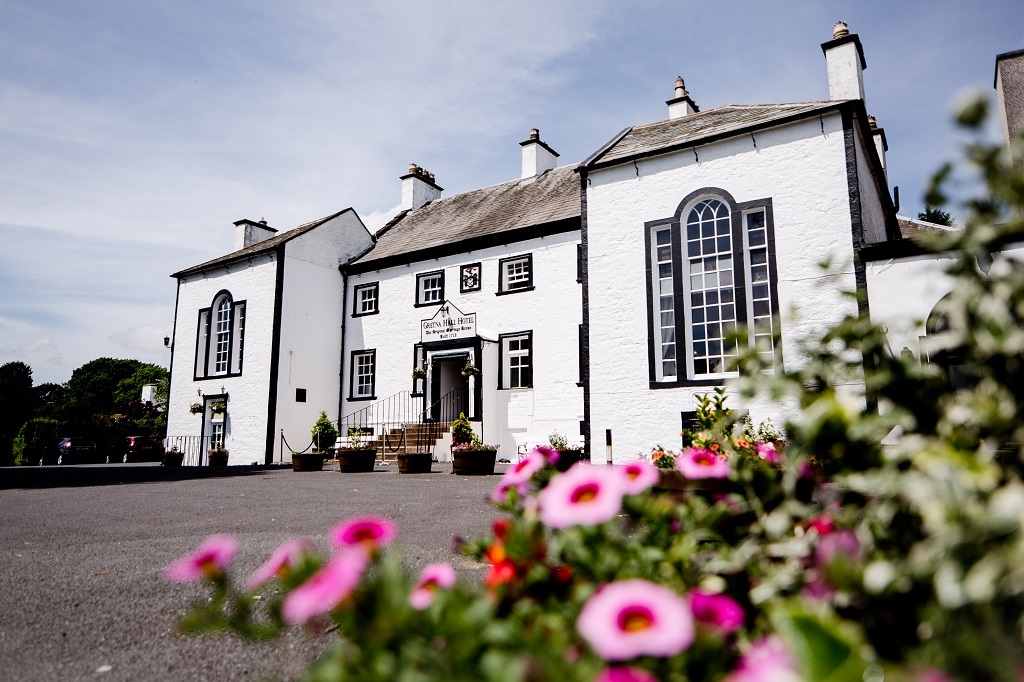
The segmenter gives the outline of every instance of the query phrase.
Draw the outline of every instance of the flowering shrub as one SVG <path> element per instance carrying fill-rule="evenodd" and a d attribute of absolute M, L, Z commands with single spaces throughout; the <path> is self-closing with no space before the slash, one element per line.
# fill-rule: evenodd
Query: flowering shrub
<path fill-rule="evenodd" d="M 990 196 L 972 203 L 965 231 L 935 236 L 935 247 L 953 250 L 956 285 L 945 309 L 948 346 L 962 369 L 956 373 L 888 352 L 884 330 L 859 317 L 849 317 L 813 346 L 803 367 L 765 374 L 744 370 L 734 387 L 747 395 L 762 391 L 801 406 L 802 416 L 786 426 L 787 444 L 735 421 L 716 397 L 708 397 L 708 419 L 677 456 L 658 448 L 652 462 L 612 468 L 581 464 L 557 474 L 549 448 L 537 448 L 505 473 L 492 495 L 501 513 L 489 536 L 467 543 L 463 550 L 488 566 L 482 587 L 455 580 L 448 568 L 428 567 L 417 579 L 402 572 L 388 548 L 397 531 L 385 519 L 350 519 L 331 532 L 336 553 L 325 557 L 306 547 L 281 549 L 243 591 L 235 590 L 224 572 L 235 552 L 231 540 L 216 537 L 166 570 L 168 579 L 203 579 L 212 585 L 214 597 L 195 606 L 181 625 L 186 630 L 228 629 L 249 636 L 275 636 L 290 624 L 334 622 L 340 640 L 308 672 L 313 680 L 725 680 L 729 682 L 1019 680 L 1024 674 L 1024 480 L 1024 268 L 991 257 L 997 246 L 1024 236 L 1024 210 L 1024 179 L 1003 167 L 999 155 L 980 145 L 970 151 L 990 183 Z M 689 479 L 727 484 L 664 494 L 650 489 L 664 459 Z M 760 360 L 754 352 L 742 360 L 752 369 Z M 858 382 L 867 388 L 862 397 L 848 392 Z M 977 126 L 976 110 L 962 117 Z"/>
<path fill-rule="evenodd" d="M 194 414 L 198 414 L 203 413 L 205 409 L 203 403 L 195 402 L 190 405 L 189 409 L 190 413 Z"/>

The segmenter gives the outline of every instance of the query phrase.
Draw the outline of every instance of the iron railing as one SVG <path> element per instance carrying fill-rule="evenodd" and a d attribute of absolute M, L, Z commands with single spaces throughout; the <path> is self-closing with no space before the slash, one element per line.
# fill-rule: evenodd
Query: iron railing
<path fill-rule="evenodd" d="M 423 396 L 404 391 L 368 406 L 342 418 L 339 422 L 338 430 L 343 440 L 354 437 L 365 447 L 376 449 L 381 458 L 406 452 L 434 452 L 437 443 L 450 428 L 451 422 L 462 412 L 467 411 L 467 391 L 463 388 L 455 388 L 430 405 L 424 405 L 425 400 Z"/>
<path fill-rule="evenodd" d="M 212 436 L 201 436 L 192 435 L 188 436 L 169 436 L 164 439 L 165 450 L 169 451 L 175 446 L 182 454 L 182 466 L 203 466 L 206 460 L 206 453 L 213 446 Z"/>

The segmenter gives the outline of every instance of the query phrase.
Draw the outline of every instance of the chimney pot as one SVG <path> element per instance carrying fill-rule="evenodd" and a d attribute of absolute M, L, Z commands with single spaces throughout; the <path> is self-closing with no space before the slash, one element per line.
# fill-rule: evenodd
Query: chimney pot
<path fill-rule="evenodd" d="M 678 98 L 684 97 L 688 95 L 685 86 L 684 79 L 681 77 L 677 77 L 675 84 L 675 97 Z"/>
<path fill-rule="evenodd" d="M 868 121 L 869 125 L 872 130 L 876 130 L 878 128 L 876 118 L 872 115 L 868 115 Z"/>
<path fill-rule="evenodd" d="M 530 130 L 529 140 L 534 141 L 540 141 L 539 130 L 540 129 L 534 128 Z"/>
<path fill-rule="evenodd" d="M 669 119 L 673 119 L 685 116 L 694 113 L 699 112 L 699 108 L 690 97 L 688 92 L 685 87 L 684 79 L 680 76 L 675 80 L 674 93 L 674 98 L 665 102 L 669 108 Z"/>
<path fill-rule="evenodd" d="M 833 26 L 833 39 L 838 39 L 849 35 L 848 24 L 843 21 L 837 21 Z"/>
<path fill-rule="evenodd" d="M 558 154 L 540 139 L 539 129 L 532 128 L 528 139 L 520 144 L 522 148 L 522 162 L 521 179 L 535 178 L 556 167 Z"/>
<path fill-rule="evenodd" d="M 846 22 L 835 23 L 833 39 L 822 44 L 822 49 L 826 59 L 830 100 L 865 99 L 863 72 L 866 68 L 862 45 L 857 34 L 849 32 Z"/>

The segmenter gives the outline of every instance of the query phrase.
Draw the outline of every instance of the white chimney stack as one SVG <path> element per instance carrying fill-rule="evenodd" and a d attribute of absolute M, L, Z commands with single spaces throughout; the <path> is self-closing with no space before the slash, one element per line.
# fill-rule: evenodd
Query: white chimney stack
<path fill-rule="evenodd" d="M 882 165 L 883 171 L 885 171 L 887 176 L 886 160 L 887 144 L 884 129 L 877 126 L 877 121 L 873 115 L 868 115 L 868 121 L 872 135 L 874 144 Z"/>
<path fill-rule="evenodd" d="M 418 209 L 427 203 L 439 198 L 444 189 L 435 183 L 434 175 L 414 164 L 410 164 L 408 173 L 402 176 L 402 189 L 401 210 L 408 210 Z"/>
<path fill-rule="evenodd" d="M 821 45 L 826 58 L 829 84 L 829 100 L 864 99 L 863 71 L 866 67 L 863 50 L 858 36 L 849 32 L 847 24 L 841 21 L 833 25 L 833 39 Z"/>
<path fill-rule="evenodd" d="M 675 84 L 674 98 L 665 102 L 669 108 L 669 119 L 674 119 L 698 112 L 699 108 L 690 97 L 685 87 L 684 81 L 682 77 L 677 77 Z"/>
<path fill-rule="evenodd" d="M 535 178 L 556 167 L 558 154 L 540 139 L 539 130 L 535 128 L 530 131 L 529 139 L 520 143 L 522 148 L 522 166 L 521 179 Z"/>
<path fill-rule="evenodd" d="M 1006 151 L 1014 165 L 1024 170 L 1024 150 L 1016 149 L 1016 158 L 1012 143 L 1014 136 L 1024 132 L 1024 49 L 997 55 L 994 84 L 997 94 L 999 113 L 1001 119 Z"/>
<path fill-rule="evenodd" d="M 243 219 L 234 223 L 235 229 L 234 251 L 240 250 L 273 237 L 277 230 L 268 226 L 265 220 L 260 220 L 258 223 L 247 219 Z"/>

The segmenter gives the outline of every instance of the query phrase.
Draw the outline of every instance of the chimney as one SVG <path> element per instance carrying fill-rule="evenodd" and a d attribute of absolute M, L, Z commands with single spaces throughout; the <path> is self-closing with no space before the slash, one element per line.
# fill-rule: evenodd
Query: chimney
<path fill-rule="evenodd" d="M 685 87 L 684 81 L 682 77 L 677 77 L 675 84 L 675 89 L 674 98 L 665 102 L 669 108 L 669 119 L 674 119 L 694 113 L 699 112 L 699 108 L 690 97 Z"/>
<path fill-rule="evenodd" d="M 867 69 L 862 47 L 858 35 L 849 32 L 847 24 L 841 21 L 833 25 L 833 39 L 821 45 L 827 61 L 830 100 L 864 99 L 863 70 Z"/>
<path fill-rule="evenodd" d="M 540 139 L 539 130 L 535 128 L 530 131 L 529 139 L 520 143 L 522 148 L 522 166 L 521 179 L 535 178 L 556 167 L 558 154 Z"/>
<path fill-rule="evenodd" d="M 399 177 L 402 181 L 402 189 L 401 210 L 414 210 L 440 197 L 443 189 L 437 185 L 433 174 L 414 164 L 410 164 L 408 173 Z"/>
<path fill-rule="evenodd" d="M 234 250 L 237 251 L 268 239 L 276 234 L 277 230 L 268 226 L 266 221 L 261 219 L 258 223 L 247 219 L 243 219 L 234 223 L 235 227 L 235 237 Z"/>
<path fill-rule="evenodd" d="M 883 171 L 887 174 L 886 160 L 887 144 L 885 136 L 884 129 L 877 126 L 877 121 L 873 115 L 868 115 L 868 121 L 874 144 L 882 165 Z"/>
<path fill-rule="evenodd" d="M 1024 50 L 997 55 L 994 83 L 997 94 L 999 110 L 1003 131 L 1005 148 L 1008 156 L 1015 167 L 1024 171 L 1024 150 L 1019 147 L 1014 151 L 1012 142 L 1015 136 L 1024 134 Z"/>

